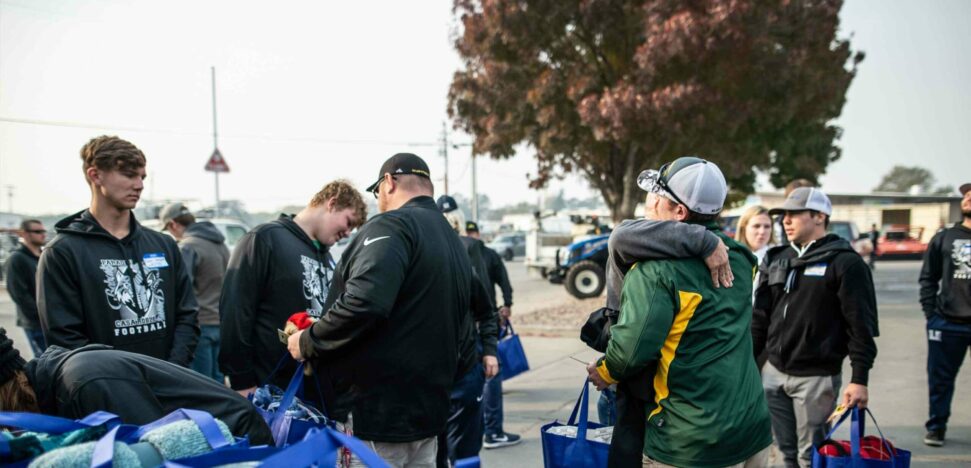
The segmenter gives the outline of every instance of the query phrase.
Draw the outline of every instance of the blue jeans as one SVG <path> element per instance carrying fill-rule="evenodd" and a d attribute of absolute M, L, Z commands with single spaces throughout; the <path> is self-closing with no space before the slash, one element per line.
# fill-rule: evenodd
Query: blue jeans
<path fill-rule="evenodd" d="M 608 388 L 605 388 L 601 393 L 597 406 L 599 423 L 606 426 L 614 426 L 617 420 L 616 397 L 614 392 Z"/>
<path fill-rule="evenodd" d="M 39 328 L 35 329 L 30 329 L 24 328 L 25 335 L 27 336 L 30 346 L 35 358 L 40 356 L 46 350 L 47 346 L 45 338 L 42 329 Z"/>
<path fill-rule="evenodd" d="M 501 373 L 486 381 L 483 389 L 482 400 L 482 407 L 484 427 L 484 433 L 487 435 L 499 435 L 504 433 L 503 428 L 503 408 L 502 385 L 502 378 Z"/>
<path fill-rule="evenodd" d="M 201 374 L 212 378 L 218 382 L 224 383 L 224 376 L 219 372 L 218 363 L 218 357 L 220 345 L 220 327 L 217 325 L 200 325 L 201 332 L 191 368 L 195 371 Z"/>

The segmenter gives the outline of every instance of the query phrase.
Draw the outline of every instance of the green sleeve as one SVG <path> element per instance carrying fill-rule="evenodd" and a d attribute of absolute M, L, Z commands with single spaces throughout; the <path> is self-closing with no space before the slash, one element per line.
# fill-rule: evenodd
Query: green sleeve
<path fill-rule="evenodd" d="M 640 372 L 651 362 L 659 358 L 661 348 L 671 328 L 677 305 L 672 285 L 663 278 L 671 276 L 662 274 L 658 265 L 640 264 L 627 276 L 623 288 L 621 310 L 617 324 L 611 327 L 611 336 L 605 356 L 598 365 L 599 374 L 609 383 L 615 383 Z"/>

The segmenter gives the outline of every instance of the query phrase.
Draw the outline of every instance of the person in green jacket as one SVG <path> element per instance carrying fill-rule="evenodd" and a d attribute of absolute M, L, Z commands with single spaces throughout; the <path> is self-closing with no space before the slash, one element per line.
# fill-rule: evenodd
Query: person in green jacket
<path fill-rule="evenodd" d="M 643 466 L 719 467 L 732 466 L 767 466 L 771 440 L 771 423 L 759 375 L 752 353 L 753 348 L 750 326 L 752 316 L 751 295 L 756 259 L 747 249 L 720 232 L 715 220 L 728 193 L 724 176 L 715 164 L 696 157 L 683 157 L 663 166 L 659 171 L 645 171 L 638 179 L 639 186 L 650 193 L 647 200 L 660 219 L 699 224 L 719 236 L 729 249 L 729 262 L 736 281 L 731 288 L 714 288 L 705 262 L 696 258 L 657 260 L 636 264 L 625 278 L 618 322 L 612 328 L 606 355 L 589 366 L 590 379 L 599 389 L 637 374 L 653 361 L 659 362 L 652 383 L 656 394 L 654 404 L 646 408 L 646 429 Z"/>

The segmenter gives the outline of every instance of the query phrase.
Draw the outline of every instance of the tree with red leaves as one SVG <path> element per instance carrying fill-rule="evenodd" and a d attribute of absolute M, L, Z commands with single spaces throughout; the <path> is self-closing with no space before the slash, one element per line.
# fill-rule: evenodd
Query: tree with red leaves
<path fill-rule="evenodd" d="M 544 187 L 550 179 L 578 170 L 602 195 L 616 220 L 632 217 L 642 197 L 634 183 L 639 172 L 680 156 L 697 155 L 718 163 L 736 196 L 753 191 L 757 170 L 766 171 L 776 187 L 798 177 L 814 180 L 840 155 L 840 128 L 834 125 L 863 54 L 851 51 L 849 40 L 837 38 L 841 0 L 455 0 L 454 9 L 462 27 L 455 44 L 465 66 L 454 75 L 449 94 L 449 113 L 457 126 L 474 136 L 473 153 L 501 159 L 513 156 L 517 144 L 526 143 L 535 154 L 538 172 L 528 181 L 533 188 Z"/>

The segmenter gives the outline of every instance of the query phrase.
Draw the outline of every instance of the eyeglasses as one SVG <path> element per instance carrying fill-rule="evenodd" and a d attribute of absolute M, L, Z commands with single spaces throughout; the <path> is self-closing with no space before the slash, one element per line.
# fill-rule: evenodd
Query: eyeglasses
<path fill-rule="evenodd" d="M 26 232 L 34 234 L 45 234 L 48 232 L 44 229 L 39 229 L 41 230 L 26 230 Z"/>
<path fill-rule="evenodd" d="M 379 198 L 380 187 L 384 180 L 384 179 L 383 175 L 382 178 L 372 192 L 372 196 L 373 195 L 375 199 Z M 391 179 L 396 181 L 396 176 L 393 175 L 387 174 L 390 175 Z"/>

